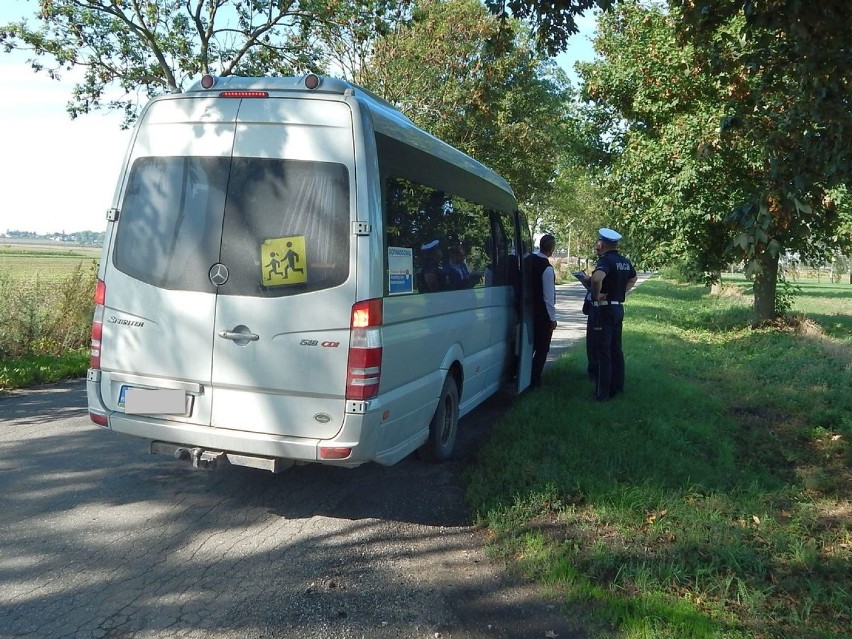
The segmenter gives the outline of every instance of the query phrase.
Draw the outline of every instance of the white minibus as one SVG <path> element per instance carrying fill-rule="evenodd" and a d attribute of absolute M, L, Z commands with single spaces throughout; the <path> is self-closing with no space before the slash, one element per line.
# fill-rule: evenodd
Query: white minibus
<path fill-rule="evenodd" d="M 425 459 L 442 461 L 452 454 L 459 418 L 499 390 L 519 392 L 528 386 L 531 356 L 521 257 L 531 250 L 530 232 L 508 184 L 490 169 L 420 129 L 391 105 L 352 83 L 311 74 L 295 78 L 204 77 L 184 93 L 156 97 L 144 109 L 134 129 L 108 218 L 98 279 L 87 385 L 89 415 L 98 426 L 150 440 L 150 452 L 170 454 L 200 467 L 233 464 L 278 471 L 301 461 L 353 467 L 370 461 L 389 465 L 418 450 Z"/>

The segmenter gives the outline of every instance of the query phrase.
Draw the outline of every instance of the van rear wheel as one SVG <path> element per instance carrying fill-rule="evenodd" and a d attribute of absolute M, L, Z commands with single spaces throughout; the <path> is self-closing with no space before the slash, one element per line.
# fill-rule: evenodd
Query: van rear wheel
<path fill-rule="evenodd" d="M 444 383 L 435 413 L 430 423 L 428 439 L 419 449 L 419 456 L 424 460 L 436 462 L 445 461 L 451 457 L 454 449 L 458 428 L 459 395 L 456 380 L 452 375 L 448 375 Z"/>

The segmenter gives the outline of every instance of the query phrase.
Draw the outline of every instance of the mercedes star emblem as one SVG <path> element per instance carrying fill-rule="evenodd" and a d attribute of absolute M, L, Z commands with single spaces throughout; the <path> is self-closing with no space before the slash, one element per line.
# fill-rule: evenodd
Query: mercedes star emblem
<path fill-rule="evenodd" d="M 216 263 L 210 268 L 209 275 L 210 281 L 217 287 L 226 283 L 229 277 L 229 272 L 227 267 L 221 263 Z"/>

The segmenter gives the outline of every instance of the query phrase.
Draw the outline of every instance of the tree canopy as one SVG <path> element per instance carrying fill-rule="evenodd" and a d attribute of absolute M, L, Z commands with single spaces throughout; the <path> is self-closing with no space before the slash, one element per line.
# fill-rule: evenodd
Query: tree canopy
<path fill-rule="evenodd" d="M 424 0 L 418 5 L 409 24 L 403 24 L 376 43 L 374 55 L 360 77 L 364 85 L 397 106 L 418 125 L 498 171 L 512 186 L 520 202 L 533 207 L 550 188 L 564 143 L 570 91 L 566 76 L 555 64 L 537 50 L 516 21 L 509 25 L 509 37 L 498 38 L 500 23 L 475 0 Z"/>
<path fill-rule="evenodd" d="M 807 65 L 790 53 L 795 39 L 780 27 L 780 22 L 750 24 L 743 11 L 734 11 L 724 20 L 714 13 L 712 27 L 693 14 L 696 5 L 689 3 L 687 15 L 658 6 L 624 3 L 601 19 L 596 44 L 601 60 L 584 68 L 585 94 L 599 106 L 598 121 L 612 125 L 603 133 L 614 161 L 607 173 L 608 192 L 622 211 L 624 225 L 642 233 L 633 237 L 643 258 L 654 265 L 683 256 L 695 271 L 711 274 L 728 261 L 743 259 L 754 278 L 756 322 L 772 319 L 780 309 L 777 294 L 778 258 L 787 251 L 807 260 L 822 259 L 835 250 L 849 250 L 848 213 L 838 204 L 845 186 L 849 184 L 848 139 L 849 109 L 847 83 L 840 74 L 824 74 L 826 60 L 838 63 L 848 55 L 848 47 L 835 40 L 825 42 L 837 48 Z"/>
<path fill-rule="evenodd" d="M 759 3 L 727 0 L 710 4 L 690 0 L 673 0 L 672 4 L 679 13 L 680 40 L 694 43 L 697 64 L 723 86 L 725 115 L 719 124 L 724 142 L 730 148 L 758 150 L 750 170 L 761 179 L 748 200 L 735 213 L 751 239 L 755 234 L 748 229 L 751 220 L 785 247 L 813 260 L 823 257 L 840 220 L 832 189 L 852 184 L 852 104 L 849 97 L 852 84 L 852 4 L 843 0 L 808 3 L 777 0 Z"/>
<path fill-rule="evenodd" d="M 274 0 L 201 0 L 141 2 L 134 0 L 39 0 L 35 24 L 25 20 L 0 27 L 0 43 L 7 52 L 14 49 L 30 52 L 32 68 L 56 77 L 74 68 L 82 68 L 85 77 L 76 85 L 67 108 L 72 117 L 98 109 L 119 109 L 125 112 L 125 124 L 132 122 L 143 102 L 157 94 L 180 91 L 194 78 L 206 73 L 251 75 L 322 70 L 322 49 L 311 26 L 321 24 L 348 25 L 384 10 L 384 0 Z"/>
<path fill-rule="evenodd" d="M 727 250 L 733 227 L 724 219 L 744 195 L 748 186 L 740 154 L 725 152 L 721 145 L 718 122 L 725 111 L 714 79 L 696 69 L 693 47 L 678 44 L 673 19 L 662 10 L 625 4 L 601 19 L 595 45 L 600 55 L 598 62 L 581 65 L 585 97 L 595 106 L 600 148 L 609 153 L 609 164 L 603 174 L 604 189 L 619 227 L 623 228 L 635 260 L 650 269 L 677 261 L 688 263 L 695 271 L 718 270 L 726 259 L 734 259 Z"/>
<path fill-rule="evenodd" d="M 567 78 L 535 45 L 517 19 L 494 17 L 476 0 L 431 0 L 392 2 L 388 0 L 202 0 L 138 2 L 134 0 L 39 0 L 37 18 L 0 27 L 0 42 L 5 49 L 28 51 L 33 69 L 56 76 L 75 68 L 83 69 L 83 79 L 75 87 L 67 108 L 72 117 L 97 109 L 122 110 L 129 126 L 147 99 L 160 93 L 179 91 L 202 74 L 231 75 L 291 75 L 310 71 L 340 76 L 367 87 L 396 105 L 418 125 L 497 170 L 511 183 L 521 203 L 541 203 L 552 184 L 563 138 L 569 89 Z"/>
<path fill-rule="evenodd" d="M 777 260 L 784 251 L 794 252 L 807 260 L 818 260 L 835 251 L 850 250 L 848 211 L 840 205 L 849 186 L 852 112 L 849 95 L 852 76 L 852 4 L 845 0 L 808 3 L 797 0 L 669 0 L 667 7 L 675 18 L 671 26 L 676 46 L 691 51 L 692 72 L 720 90 L 713 103 L 720 112 L 714 135 L 704 124 L 694 131 L 696 147 L 705 158 L 695 168 L 705 166 L 714 155 L 725 179 L 716 181 L 717 172 L 708 174 L 731 199 L 728 221 L 736 229 L 730 248 L 739 250 L 755 276 L 755 308 L 758 321 L 772 318 L 776 313 Z M 493 0 L 487 4 L 499 13 L 508 11 L 531 22 L 542 46 L 551 51 L 561 51 L 576 28 L 574 17 L 591 8 L 657 10 L 666 6 L 663 2 L 571 0 L 546 4 L 533 0 Z M 720 250 L 708 250 L 706 234 L 679 233 L 683 250 L 709 268 L 720 256 Z M 658 62 L 639 46 L 634 51 L 638 67 L 656 67 Z M 643 159 L 660 166 L 663 151 L 648 145 Z M 653 212 L 658 228 L 687 229 L 662 215 L 658 220 Z M 620 184 L 623 189 L 655 191 L 652 185 L 636 182 Z M 682 180 L 690 174 L 681 167 L 669 166 Z M 678 93 L 678 103 L 689 96 L 677 90 L 681 82 L 668 93 Z M 619 99 L 603 86 L 606 102 Z M 640 142 L 634 134 L 630 143 L 636 148 Z M 693 115 L 701 111 L 693 101 Z M 714 223 L 714 231 L 725 230 Z M 713 240 L 724 240 L 724 232 Z"/>
<path fill-rule="evenodd" d="M 537 0 L 485 0 L 486 6 L 504 20 L 511 16 L 528 22 L 534 30 L 539 47 L 550 55 L 556 55 L 567 47 L 570 36 L 578 32 L 576 18 L 586 12 L 595 8 L 607 10 L 618 0 L 552 0 L 548 2 Z"/>

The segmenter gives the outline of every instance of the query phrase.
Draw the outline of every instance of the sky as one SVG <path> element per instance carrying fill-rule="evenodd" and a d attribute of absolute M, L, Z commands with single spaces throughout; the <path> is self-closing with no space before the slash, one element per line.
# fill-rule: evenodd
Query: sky
<path fill-rule="evenodd" d="M 65 109 L 73 86 L 73 74 L 67 72 L 61 81 L 51 80 L 44 72 L 35 74 L 27 63 L 27 55 L 16 52 L 6 54 L 0 50 L 0 140 L 3 150 L 0 157 L 0 234 L 13 230 L 33 231 L 39 234 L 105 230 L 106 212 L 112 205 L 115 188 L 130 138 L 130 131 L 120 130 L 120 114 L 97 111 L 72 120 Z M 594 18 L 588 17 L 580 20 L 581 32 L 570 39 L 568 50 L 556 59 L 576 83 L 573 62 L 594 58 L 590 37 L 594 29 Z M 37 3 L 20 0 L 1 0 L 0 5 L 0 25 L 34 15 Z"/>

